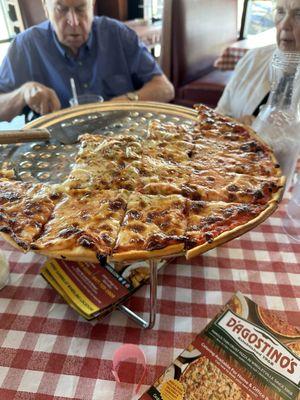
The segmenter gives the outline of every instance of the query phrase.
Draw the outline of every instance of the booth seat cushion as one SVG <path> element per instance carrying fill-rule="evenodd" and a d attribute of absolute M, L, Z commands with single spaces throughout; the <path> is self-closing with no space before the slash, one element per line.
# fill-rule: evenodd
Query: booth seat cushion
<path fill-rule="evenodd" d="M 225 71 L 213 70 L 202 77 L 187 84 L 181 87 L 176 90 L 176 96 L 173 102 L 177 104 L 183 105 L 191 107 L 196 103 L 203 103 L 213 108 L 215 108 L 221 96 L 226 85 L 229 81 L 234 71 Z"/>

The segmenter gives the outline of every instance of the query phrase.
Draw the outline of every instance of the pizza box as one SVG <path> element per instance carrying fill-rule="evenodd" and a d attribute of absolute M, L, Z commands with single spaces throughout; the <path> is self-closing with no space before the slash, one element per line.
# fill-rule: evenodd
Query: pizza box
<path fill-rule="evenodd" d="M 149 265 L 147 261 L 133 263 L 129 265 L 125 264 L 120 269 L 120 264 L 97 263 L 79 262 L 56 259 L 49 259 L 43 266 L 41 270 L 41 274 L 44 278 L 63 298 L 66 302 L 82 316 L 88 320 L 96 318 L 101 319 L 126 300 L 140 287 L 146 283 L 150 275 Z M 166 260 L 158 262 L 157 268 L 159 269 L 166 264 Z"/>
<path fill-rule="evenodd" d="M 223 308 L 220 312 L 184 351 L 176 359 L 140 399 L 145 400 L 248 400 L 300 400 L 300 328 L 292 327 L 280 314 L 261 308 L 238 291 Z"/>

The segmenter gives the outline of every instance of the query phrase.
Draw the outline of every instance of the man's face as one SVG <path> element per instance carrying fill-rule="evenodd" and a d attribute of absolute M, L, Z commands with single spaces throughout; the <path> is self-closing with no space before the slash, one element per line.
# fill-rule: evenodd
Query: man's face
<path fill-rule="evenodd" d="M 93 18 L 93 8 L 95 0 L 44 0 L 44 4 L 47 15 L 52 24 L 60 43 L 64 45 L 71 50 L 73 54 L 77 54 L 79 49 L 87 40 L 91 29 Z"/>
<path fill-rule="evenodd" d="M 277 43 L 279 48 L 284 51 L 300 51 L 300 0 L 277 0 L 275 11 L 275 23 L 277 31 Z"/>

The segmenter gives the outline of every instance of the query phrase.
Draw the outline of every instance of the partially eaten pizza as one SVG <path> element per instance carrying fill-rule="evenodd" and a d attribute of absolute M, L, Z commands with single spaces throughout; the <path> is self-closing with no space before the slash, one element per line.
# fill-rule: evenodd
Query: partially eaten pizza
<path fill-rule="evenodd" d="M 151 121 L 146 137 L 119 134 L 111 137 L 85 134 L 80 137 L 80 148 L 68 178 L 59 184 L 28 183 L 14 180 L 11 171 L 2 171 L 0 175 L 0 234 L 14 246 L 23 251 L 34 251 L 51 257 L 75 260 L 96 261 L 101 255 L 115 261 L 130 261 L 185 253 L 188 259 L 242 234 L 264 220 L 275 210 L 283 192 L 285 180 L 270 148 L 259 139 L 251 129 L 204 106 L 198 106 L 198 122 L 193 126 L 187 126 Z"/>

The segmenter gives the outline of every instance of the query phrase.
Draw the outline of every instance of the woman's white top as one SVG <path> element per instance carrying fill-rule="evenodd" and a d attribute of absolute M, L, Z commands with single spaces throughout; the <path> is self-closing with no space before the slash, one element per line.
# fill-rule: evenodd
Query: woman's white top
<path fill-rule="evenodd" d="M 239 118 L 245 115 L 252 115 L 255 110 L 269 91 L 270 91 L 270 83 L 272 55 L 276 48 L 276 44 L 263 47 L 248 51 L 242 59 L 237 63 L 234 74 L 224 91 L 215 110 L 221 113 L 232 117 Z"/>

